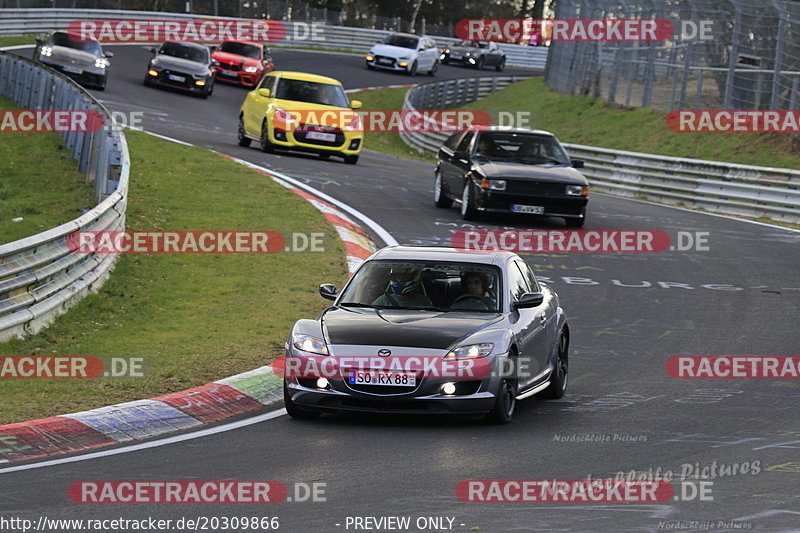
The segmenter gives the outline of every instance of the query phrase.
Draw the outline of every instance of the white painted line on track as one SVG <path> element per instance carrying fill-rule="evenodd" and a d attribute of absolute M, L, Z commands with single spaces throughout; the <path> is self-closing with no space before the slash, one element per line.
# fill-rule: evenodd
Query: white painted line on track
<path fill-rule="evenodd" d="M 18 471 L 34 469 L 93 459 L 162 446 L 237 429 L 282 416 L 287 413 L 285 409 L 280 409 L 275 411 L 238 421 L 194 432 L 123 447 L 80 455 L 67 457 L 29 464 L 0 469 L 0 475 Z"/>

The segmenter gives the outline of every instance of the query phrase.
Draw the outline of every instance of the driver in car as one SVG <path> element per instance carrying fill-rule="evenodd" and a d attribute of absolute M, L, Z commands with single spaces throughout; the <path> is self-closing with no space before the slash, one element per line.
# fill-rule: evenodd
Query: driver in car
<path fill-rule="evenodd" d="M 433 305 L 431 301 L 423 291 L 421 282 L 422 270 L 411 268 L 392 268 L 390 272 L 389 283 L 384 293 L 374 301 L 371 305 L 383 307 L 430 307 Z"/>
<path fill-rule="evenodd" d="M 478 309 L 482 310 L 495 308 L 495 302 L 493 294 L 489 290 L 487 278 L 483 274 L 473 271 L 466 271 L 461 276 L 461 285 L 464 293 L 455 300 L 450 308 L 467 309 Z"/>

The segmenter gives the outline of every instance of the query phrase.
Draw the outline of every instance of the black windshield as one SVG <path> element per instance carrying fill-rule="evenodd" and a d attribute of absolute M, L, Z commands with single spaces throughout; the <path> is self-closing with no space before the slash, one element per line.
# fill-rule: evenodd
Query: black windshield
<path fill-rule="evenodd" d="M 260 59 L 261 57 L 260 48 L 253 45 L 235 42 L 225 42 L 219 47 L 219 51 L 251 58 Z"/>
<path fill-rule="evenodd" d="M 96 56 L 102 56 L 103 54 L 100 44 L 95 41 L 83 41 L 72 39 L 67 33 L 57 32 L 50 37 L 49 44 L 56 46 L 62 46 L 90 53 Z"/>
<path fill-rule="evenodd" d="M 399 35 L 390 35 L 382 42 L 385 44 L 398 47 L 412 49 L 416 49 L 419 41 L 418 37 L 414 37 Z"/>
<path fill-rule="evenodd" d="M 276 92 L 276 98 L 280 99 L 326 105 L 345 108 L 349 108 L 349 104 L 344 91 L 341 86 L 286 78 L 280 78 Z"/>
<path fill-rule="evenodd" d="M 209 58 L 208 49 L 203 47 L 195 46 L 180 43 L 168 42 L 162 45 L 158 52 L 159 55 L 164 55 L 188 60 L 205 64 L 209 63 Z"/>
<path fill-rule="evenodd" d="M 476 146 L 475 156 L 491 159 L 511 160 L 526 164 L 534 164 L 569 165 L 569 158 L 554 137 L 547 135 L 532 133 L 516 132 L 486 131 L 481 133 Z"/>

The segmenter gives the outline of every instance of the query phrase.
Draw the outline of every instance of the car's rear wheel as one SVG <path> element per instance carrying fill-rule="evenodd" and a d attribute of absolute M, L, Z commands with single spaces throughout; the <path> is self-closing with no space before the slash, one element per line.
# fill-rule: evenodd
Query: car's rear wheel
<path fill-rule="evenodd" d="M 551 375 L 550 380 L 550 385 L 537 396 L 547 399 L 557 399 L 563 397 L 566 391 L 568 383 L 568 365 L 569 359 L 568 355 L 569 345 L 569 338 L 566 332 L 562 330 L 559 337 L 558 352 L 558 357 L 556 362 L 556 366 Z"/>
<path fill-rule="evenodd" d="M 451 207 L 453 201 L 444 194 L 441 172 L 437 169 L 435 173 L 434 188 L 434 199 L 436 207 L 443 208 L 447 208 Z"/>
<path fill-rule="evenodd" d="M 496 67 L 496 70 L 499 71 L 503 71 L 505 67 L 506 60 L 504 57 L 498 64 Z"/>
<path fill-rule="evenodd" d="M 517 381 L 511 378 L 503 378 L 497 393 L 495 402 L 492 408 L 487 414 L 485 418 L 486 422 L 499 425 L 508 424 L 512 419 L 516 404 L 517 388 Z"/>
<path fill-rule="evenodd" d="M 246 134 L 243 120 L 243 116 L 240 115 L 239 120 L 237 134 L 237 141 L 239 146 L 244 147 L 249 147 L 251 143 L 251 139 L 246 136 Z"/>
<path fill-rule="evenodd" d="M 476 220 L 478 213 L 475 203 L 473 188 L 470 180 L 467 180 L 462 193 L 461 206 L 461 215 L 464 220 Z"/>
<path fill-rule="evenodd" d="M 285 382 L 284 381 L 283 390 L 284 402 L 286 410 L 290 417 L 297 419 L 314 419 L 320 417 L 321 413 L 320 411 L 297 406 L 292 400 Z"/>
<path fill-rule="evenodd" d="M 418 64 L 417 61 L 414 61 L 411 66 L 409 70 L 409 73 L 412 77 L 417 75 Z"/>
<path fill-rule="evenodd" d="M 581 212 L 580 218 L 565 218 L 565 223 L 567 227 L 574 228 L 581 228 L 584 226 L 586 218 L 586 211 L 584 206 Z"/>
<path fill-rule="evenodd" d="M 359 155 L 345 155 L 344 158 L 344 162 L 347 164 L 357 164 L 357 163 L 359 159 Z"/>
<path fill-rule="evenodd" d="M 269 140 L 268 130 L 269 126 L 266 120 L 262 124 L 260 140 L 260 148 L 262 152 L 267 153 L 274 153 L 274 146 Z"/>

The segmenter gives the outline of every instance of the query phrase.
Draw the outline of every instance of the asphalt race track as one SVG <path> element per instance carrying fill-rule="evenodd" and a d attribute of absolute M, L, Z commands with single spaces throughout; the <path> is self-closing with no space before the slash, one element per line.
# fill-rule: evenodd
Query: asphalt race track
<path fill-rule="evenodd" d="M 409 531 L 648 531 L 673 528 L 687 522 L 714 522 L 707 529 L 777 531 L 800 531 L 800 495 L 797 490 L 800 467 L 800 392 L 795 381 L 771 379 L 673 379 L 665 372 L 665 360 L 674 355 L 800 355 L 797 326 L 800 306 L 800 232 L 597 194 L 592 194 L 585 229 L 624 230 L 663 230 L 675 239 L 678 232 L 708 232 L 708 249 L 654 253 L 591 253 L 526 255 L 525 260 L 558 291 L 571 323 L 570 385 L 566 396 L 558 401 L 527 400 L 519 403 L 512 424 L 496 428 L 467 420 L 340 416 L 300 422 L 284 416 L 218 434 L 117 455 L 0 475 L 2 514 L 24 517 L 99 518 L 278 516 L 281 530 L 292 533 L 347 531 L 347 517 L 411 516 L 453 518 L 452 528 L 414 529 Z M 564 228 L 561 220 L 491 217 L 476 224 L 464 224 L 456 209 L 438 210 L 432 202 L 433 165 L 365 151 L 356 166 L 305 155 L 272 155 L 236 146 L 236 115 L 247 90 L 219 83 L 209 101 L 141 85 L 149 53 L 139 47 L 112 47 L 115 53 L 108 90 L 93 93 L 113 111 L 144 111 L 144 129 L 216 150 L 288 174 L 352 206 L 378 222 L 400 242 L 449 245 L 453 230 L 472 228 Z M 133 480 L 276 480 L 292 488 L 295 483 L 324 483 L 326 502 L 282 502 L 274 505 L 75 505 L 66 492 L 76 480 Z M 455 496 L 458 482 L 474 479 L 563 480 L 610 477 L 628 472 L 672 472 L 677 499 L 659 503 L 464 503 Z M 277 68 L 336 76 L 349 88 L 429 81 L 365 69 L 357 56 L 273 50 Z M 442 65 L 436 79 L 476 76 L 474 70 Z M 739 465 L 704 481 L 695 472 Z M 697 491 L 701 481 L 711 482 L 702 501 Z M 745 462 L 751 467 L 747 473 L 738 473 Z M 504 74 L 526 72 L 509 68 Z"/>

